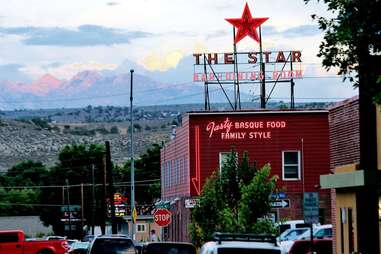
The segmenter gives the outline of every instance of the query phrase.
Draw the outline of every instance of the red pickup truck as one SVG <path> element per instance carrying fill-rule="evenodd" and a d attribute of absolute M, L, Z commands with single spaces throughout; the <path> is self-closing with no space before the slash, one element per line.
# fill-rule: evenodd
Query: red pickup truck
<path fill-rule="evenodd" d="M 25 235 L 23 231 L 19 230 L 9 230 L 5 231 L 0 229 L 0 254 L 68 254 L 68 245 L 66 240 L 25 240 Z"/>

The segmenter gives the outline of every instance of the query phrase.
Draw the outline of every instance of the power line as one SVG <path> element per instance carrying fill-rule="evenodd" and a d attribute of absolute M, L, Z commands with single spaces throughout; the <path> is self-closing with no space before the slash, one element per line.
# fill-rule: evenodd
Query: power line
<path fill-rule="evenodd" d="M 94 96 L 88 97 L 66 98 L 41 99 L 35 101 L 38 102 L 55 102 L 59 101 L 64 102 L 77 101 L 90 100 L 102 98 L 108 98 L 124 96 L 128 96 L 130 92 L 126 92 L 124 93 L 120 93 L 104 95 Z M 137 91 L 136 94 L 141 94 L 153 92 L 160 90 L 161 90 L 182 85 L 194 85 L 194 82 L 186 82 L 182 83 L 177 84 L 154 88 L 145 90 Z M 345 77 L 341 75 L 332 75 L 330 76 L 305 76 L 300 79 L 300 80 L 307 79 L 342 79 Z M 203 92 L 200 92 L 200 93 L 181 96 L 170 98 L 169 100 L 176 100 L 178 99 L 192 97 L 196 95 L 203 94 Z M 20 101 L 16 100 L 12 101 L 7 101 L 1 100 L 0 102 L 10 104 L 21 104 L 26 102 L 24 101 Z"/>
<path fill-rule="evenodd" d="M 52 188 L 65 188 L 70 187 L 68 188 L 77 187 L 81 187 L 82 184 L 74 184 L 70 185 L 40 185 L 20 186 L 8 186 L 0 187 L 0 189 L 33 189 Z M 160 179 L 150 179 L 146 180 L 138 180 L 134 182 L 139 186 L 150 186 L 156 182 L 160 182 Z M 130 186 L 132 182 L 118 182 L 113 184 L 116 186 L 122 187 L 126 186 Z M 82 186 L 87 187 L 92 186 L 92 184 L 90 183 L 86 183 Z M 103 186 L 103 184 L 95 184 L 95 186 Z"/>
<path fill-rule="evenodd" d="M 68 206 L 65 204 L 41 204 L 33 203 L 35 204 L 29 203 L 0 203 L 0 206 L 27 206 L 44 207 L 57 207 Z M 152 204 L 142 204 L 140 205 L 136 205 L 134 206 L 140 207 L 144 207 L 155 206 Z M 80 204 L 70 204 L 73 206 L 80 206 Z M 125 203 L 125 207 L 130 207 L 130 205 L 126 204 Z"/>

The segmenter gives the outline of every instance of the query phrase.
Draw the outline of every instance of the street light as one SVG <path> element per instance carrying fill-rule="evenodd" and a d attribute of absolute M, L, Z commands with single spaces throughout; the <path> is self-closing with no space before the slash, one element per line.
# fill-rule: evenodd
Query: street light
<path fill-rule="evenodd" d="M 134 163 L 134 159 L 133 138 L 133 134 L 134 130 L 133 123 L 133 75 L 134 71 L 132 68 L 130 71 L 131 76 L 130 91 L 130 142 L 131 142 L 130 146 L 131 152 L 131 237 L 134 241 L 135 239 L 135 218 L 134 214 L 135 208 L 135 180 Z"/>

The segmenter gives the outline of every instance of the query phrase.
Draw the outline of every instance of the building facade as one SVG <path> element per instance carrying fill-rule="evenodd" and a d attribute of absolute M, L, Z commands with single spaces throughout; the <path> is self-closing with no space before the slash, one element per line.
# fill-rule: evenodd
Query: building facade
<path fill-rule="evenodd" d="M 176 137 L 161 150 L 161 169 L 162 199 L 172 203 L 173 223 L 166 229 L 169 240 L 188 241 L 187 227 L 190 217 L 190 208 L 185 208 L 185 203 L 190 199 L 199 196 L 206 180 L 214 171 L 221 170 L 221 166 L 228 155 L 233 149 L 240 159 L 246 151 L 252 164 L 255 160 L 258 168 L 270 162 L 273 175 L 279 175 L 278 186 L 285 191 L 285 199 L 288 199 L 290 206 L 285 208 L 274 209 L 274 218 L 279 219 L 303 219 L 303 192 L 319 192 L 320 210 L 319 208 L 321 223 L 330 223 L 330 190 L 319 190 L 319 175 L 330 173 L 328 111 L 321 110 L 309 111 L 281 111 L 261 110 L 259 111 L 210 112 L 190 112 L 183 116 L 182 127 L 177 129 Z"/>
<path fill-rule="evenodd" d="M 360 130 L 359 107 L 359 100 L 357 96 L 337 104 L 329 109 L 330 149 L 331 172 L 334 174 L 322 175 L 320 180 L 322 189 L 331 189 L 332 195 L 332 214 L 334 245 L 334 253 L 359 253 L 359 227 L 361 222 L 359 212 L 363 209 L 358 206 L 358 200 L 356 193 L 358 190 L 367 186 L 378 186 L 378 195 L 381 195 L 381 189 L 379 185 L 381 162 L 381 110 L 379 106 L 376 111 L 377 136 L 378 170 L 368 173 L 360 167 Z M 379 198 L 379 207 L 381 207 L 381 198 Z M 380 236 L 381 234 L 381 225 L 379 222 Z"/>

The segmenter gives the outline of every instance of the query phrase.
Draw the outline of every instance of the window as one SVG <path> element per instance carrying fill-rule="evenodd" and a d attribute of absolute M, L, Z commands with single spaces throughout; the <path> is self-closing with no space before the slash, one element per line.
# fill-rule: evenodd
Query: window
<path fill-rule="evenodd" d="M 188 173 L 189 176 L 189 174 L 187 160 L 187 159 L 184 155 L 183 165 L 184 169 L 183 182 L 186 183 L 186 180 L 190 178 L 188 178 L 186 177 Z"/>
<path fill-rule="evenodd" d="M 282 154 L 282 162 L 283 180 L 300 180 L 300 151 L 283 151 Z"/>
<path fill-rule="evenodd" d="M 19 238 L 18 240 L 18 233 L 1 233 L 0 236 L 0 243 L 11 243 L 18 242 Z"/>
<path fill-rule="evenodd" d="M 136 226 L 136 230 L 139 234 L 140 233 L 146 232 L 146 224 L 137 224 Z"/>
<path fill-rule="evenodd" d="M 223 165 L 228 162 L 229 156 L 230 156 L 232 152 L 220 152 L 219 155 L 219 168 L 220 172 L 219 172 L 221 176 L 221 174 Z M 238 156 L 237 152 L 234 152 L 236 159 L 236 163 L 238 163 Z"/>

